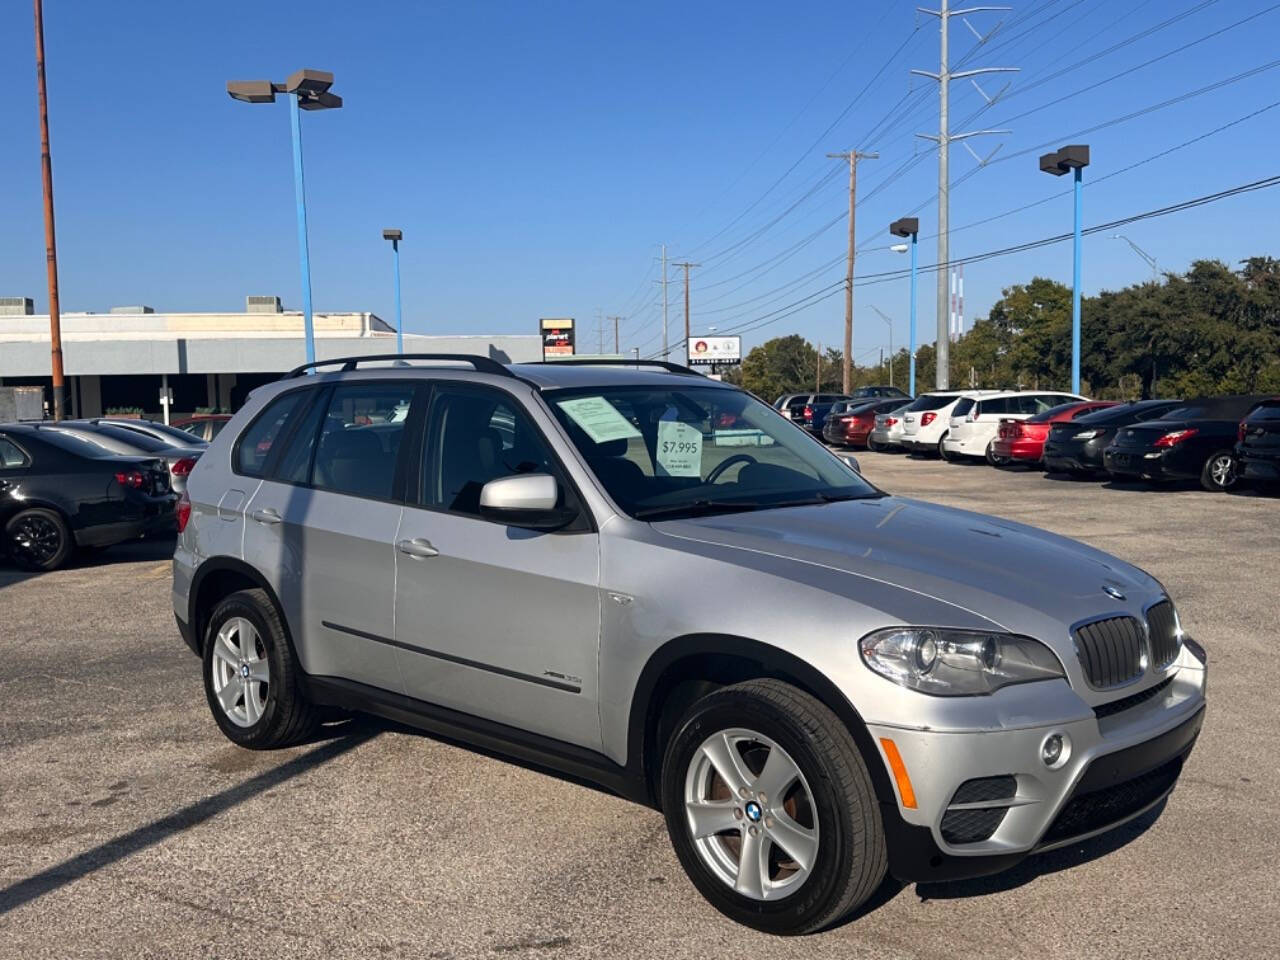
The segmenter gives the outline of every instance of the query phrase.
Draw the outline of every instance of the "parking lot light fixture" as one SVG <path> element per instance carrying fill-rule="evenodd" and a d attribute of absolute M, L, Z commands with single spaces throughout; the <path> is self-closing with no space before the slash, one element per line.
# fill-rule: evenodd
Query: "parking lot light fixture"
<path fill-rule="evenodd" d="M 402 239 L 402 231 L 398 229 L 383 229 L 383 238 L 391 242 L 393 251 L 394 268 L 395 311 L 397 335 L 397 352 L 403 355 L 403 325 L 402 318 L 399 244 Z"/>
<path fill-rule="evenodd" d="M 1090 164 L 1090 149 L 1088 145 L 1070 145 L 1038 158 L 1041 171 L 1057 176 L 1073 171 L 1074 191 L 1073 270 L 1072 320 L 1072 393 L 1079 394 L 1080 390 L 1081 292 L 1081 212 L 1082 176 L 1083 168 Z"/>
<path fill-rule="evenodd" d="M 291 74 L 283 83 L 268 81 L 228 81 L 227 92 L 231 98 L 244 103 L 274 103 L 278 93 L 289 96 L 297 222 L 302 290 L 306 359 L 309 364 L 315 361 L 314 329 L 305 202 L 305 191 L 299 111 L 335 109 L 342 106 L 342 98 L 330 91 L 333 81 L 332 72 L 304 69 Z"/>
<path fill-rule="evenodd" d="M 909 237 L 910 263 L 910 308 L 909 331 L 909 394 L 915 397 L 916 365 L 917 308 L 917 238 L 919 226 L 918 218 L 911 217 L 897 220 L 890 225 L 890 234 L 900 237 Z M 891 248 L 896 252 L 907 252 L 907 244 L 897 244 Z"/>

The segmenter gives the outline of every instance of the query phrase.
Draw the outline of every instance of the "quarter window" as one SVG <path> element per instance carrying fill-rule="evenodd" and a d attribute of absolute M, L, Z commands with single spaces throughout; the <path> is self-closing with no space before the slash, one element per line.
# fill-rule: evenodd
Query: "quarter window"
<path fill-rule="evenodd" d="M 27 464 L 27 460 L 24 454 L 16 445 L 6 438 L 0 436 L 0 468 L 21 468 Z"/>
<path fill-rule="evenodd" d="M 295 390 L 284 395 L 271 402 L 240 436 L 235 456 L 236 462 L 236 472 L 253 477 L 262 477 L 273 446 L 282 433 L 285 425 L 302 400 L 312 394 L 309 390 Z"/>

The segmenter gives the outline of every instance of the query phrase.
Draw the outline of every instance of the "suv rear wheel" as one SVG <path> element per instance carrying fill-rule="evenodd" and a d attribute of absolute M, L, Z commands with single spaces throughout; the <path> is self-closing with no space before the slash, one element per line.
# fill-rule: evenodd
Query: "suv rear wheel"
<path fill-rule="evenodd" d="M 871 781 L 862 756 L 841 721 L 817 699 L 779 680 L 763 679 L 725 687 L 695 702 L 684 715 L 667 747 L 662 773 L 662 804 L 673 845 L 692 882 L 717 909 L 734 920 L 774 934 L 808 934 L 840 920 L 872 895 L 886 872 L 886 844 Z"/>
<path fill-rule="evenodd" d="M 203 655 L 206 696 L 215 719 L 224 734 L 237 745 L 253 749 L 268 749 L 290 745 L 308 736 L 318 724 L 318 714 L 306 698 L 280 616 L 264 589 L 249 589 L 230 594 L 215 607 L 206 632 Z"/>

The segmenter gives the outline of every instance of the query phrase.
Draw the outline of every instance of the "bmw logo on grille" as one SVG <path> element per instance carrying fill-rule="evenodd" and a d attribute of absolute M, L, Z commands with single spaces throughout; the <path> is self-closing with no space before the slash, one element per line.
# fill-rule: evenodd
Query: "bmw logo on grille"
<path fill-rule="evenodd" d="M 759 822 L 762 816 L 762 810 L 759 804 L 754 801 L 750 801 L 745 806 L 745 812 L 747 817 L 753 822 Z"/>
<path fill-rule="evenodd" d="M 1110 585 L 1103 585 L 1102 590 L 1111 597 L 1119 601 L 1123 601 L 1127 598 L 1120 590 Z"/>

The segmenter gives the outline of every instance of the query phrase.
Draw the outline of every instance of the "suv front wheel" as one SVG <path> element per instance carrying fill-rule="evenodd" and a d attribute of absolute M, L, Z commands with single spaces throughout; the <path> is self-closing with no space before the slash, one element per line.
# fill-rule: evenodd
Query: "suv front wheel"
<path fill-rule="evenodd" d="M 774 934 L 801 934 L 817 931 L 840 920 L 871 896 L 886 872 L 886 844 L 870 777 L 861 755 L 844 725 L 826 706 L 808 694 L 779 680 L 763 679 L 721 688 L 691 705 L 668 745 L 662 771 L 662 804 L 671 838 L 680 861 L 697 888 L 717 909 L 734 920 Z"/>
<path fill-rule="evenodd" d="M 301 687 L 299 673 L 280 616 L 269 596 L 262 588 L 235 592 L 219 602 L 210 618 L 204 642 L 203 669 L 207 700 L 215 719 L 224 734 L 237 745 L 252 749 L 271 749 L 296 743 L 313 732 L 319 717 Z"/>

